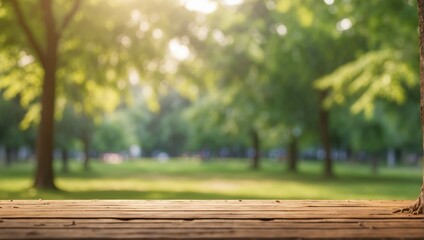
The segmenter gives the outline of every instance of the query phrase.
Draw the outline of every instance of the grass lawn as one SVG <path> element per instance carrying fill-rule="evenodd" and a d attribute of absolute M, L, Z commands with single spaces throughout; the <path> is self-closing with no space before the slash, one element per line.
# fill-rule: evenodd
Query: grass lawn
<path fill-rule="evenodd" d="M 249 170 L 247 160 L 226 160 L 212 161 L 203 163 L 192 160 L 173 159 L 166 163 L 160 163 L 153 160 L 144 159 L 139 160 L 128 161 L 118 165 L 110 165 L 93 161 L 91 171 L 87 172 L 82 171 L 81 164 L 76 162 L 72 163 L 70 173 L 65 174 L 61 173 L 57 164 L 57 178 L 56 182 L 61 191 L 38 191 L 30 188 L 32 182 L 33 168 L 31 164 L 25 163 L 16 164 L 8 168 L 2 166 L 0 170 L 0 199 L 150 199 L 416 199 L 422 180 L 421 167 L 399 167 L 391 169 L 380 167 L 378 175 L 372 175 L 370 167 L 358 164 L 336 163 L 335 168 L 336 177 L 332 179 L 326 179 L 321 176 L 321 162 L 301 161 L 298 174 L 286 172 L 284 163 L 265 161 L 259 171 Z"/>

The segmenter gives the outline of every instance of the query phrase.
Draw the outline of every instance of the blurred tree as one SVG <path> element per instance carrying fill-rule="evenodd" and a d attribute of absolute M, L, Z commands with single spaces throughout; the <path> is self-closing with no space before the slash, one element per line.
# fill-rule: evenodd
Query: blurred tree
<path fill-rule="evenodd" d="M 264 54 L 262 48 L 266 44 L 265 40 L 268 33 L 267 29 L 268 11 L 264 1 L 249 1 L 236 6 L 228 6 L 221 4 L 217 10 L 209 15 L 201 26 L 193 27 L 194 35 L 193 46 L 196 58 L 192 62 L 188 62 L 187 66 L 183 71 L 189 69 L 192 78 L 196 81 L 201 93 L 205 94 L 197 107 L 189 115 L 213 129 L 220 129 L 223 134 L 235 136 L 239 135 L 242 140 L 248 138 L 252 149 L 251 160 L 251 168 L 256 170 L 260 167 L 262 132 L 266 127 L 265 121 L 268 117 L 268 108 L 264 102 L 263 95 L 258 89 L 266 74 L 263 70 Z M 213 113 L 204 109 L 213 109 Z M 195 68 L 189 66 L 194 64 Z"/>
<path fill-rule="evenodd" d="M 342 64 L 351 60 L 356 52 L 355 47 L 362 44 L 361 39 L 346 32 L 341 31 L 336 27 L 340 17 L 326 3 L 319 1 L 298 2 L 294 1 L 268 1 L 265 5 L 268 11 L 268 19 L 265 23 L 267 34 L 262 36 L 265 38 L 262 48 L 264 59 L 263 70 L 264 74 L 263 81 L 259 83 L 256 89 L 263 93 L 268 111 L 270 115 L 268 125 L 272 126 L 281 125 L 280 129 L 285 129 L 284 139 L 288 144 L 288 162 L 289 170 L 296 171 L 297 166 L 299 138 L 303 135 L 318 135 L 325 153 L 324 160 L 324 173 L 327 177 L 332 175 L 332 166 L 330 136 L 330 113 L 328 109 L 322 108 L 322 102 L 327 92 L 314 89 L 312 83 L 318 78 L 332 71 Z M 347 42 L 352 47 L 346 49 Z"/>
<path fill-rule="evenodd" d="M 323 97 L 323 110 L 327 111 L 336 104 L 346 104 L 351 106 L 351 111 L 355 114 L 363 112 L 368 119 L 372 118 L 375 111 L 374 105 L 382 99 L 402 104 L 406 101 L 405 89 L 414 87 L 416 77 L 413 68 L 416 54 L 410 44 L 403 44 L 416 35 L 416 19 L 409 17 L 414 16 L 415 6 L 411 1 L 387 1 L 383 3 L 376 1 L 368 2 L 357 2 L 335 3 L 331 5 L 332 12 L 340 12 L 340 20 L 337 24 L 337 28 L 342 34 L 347 35 L 352 39 L 360 39 L 362 43 L 351 49 L 351 56 L 334 68 L 317 77 L 316 87 L 327 93 Z M 377 126 L 383 127 L 380 132 L 380 137 L 387 136 L 393 128 L 386 124 L 378 124 L 373 127 L 375 131 Z M 399 16 L 395 19 L 384 17 L 390 12 Z M 369 138 L 365 138 L 368 147 L 376 145 Z M 368 130 L 355 132 L 350 130 L 349 134 L 355 135 L 359 132 L 366 135 Z M 372 14 L 368 14 L 371 7 L 377 10 Z M 341 49 L 336 53 L 346 52 Z M 343 138 L 349 138 L 349 135 L 344 135 Z M 389 40 L 386 36 L 394 36 Z M 369 126 L 374 125 L 369 122 Z"/>
<path fill-rule="evenodd" d="M 0 24 L 2 28 L 2 57 L 6 64 L 3 68 L 1 87 L 11 96 L 22 93 L 21 104 L 29 109 L 22 123 L 25 128 L 37 120 L 41 110 L 37 149 L 37 168 L 34 186 L 41 188 L 54 188 L 52 164 L 53 130 L 55 107 L 57 102 L 57 112 L 61 111 L 67 102 L 71 102 L 76 112 L 89 119 L 95 118 L 104 112 L 111 112 L 121 101 L 129 100 L 126 93 L 130 85 L 139 84 L 141 77 L 153 87 L 159 87 L 159 81 L 154 81 L 170 72 L 176 63 L 167 59 L 169 43 L 173 39 L 186 34 L 191 15 L 180 2 L 167 0 L 157 1 L 65 1 L 39 0 L 22 4 L 18 1 L 1 1 Z M 151 107 L 156 107 L 153 94 L 150 99 Z M 13 31 L 18 25 L 23 32 Z M 170 18 L 159 17 L 163 14 Z M 88 137 L 84 137 L 83 141 L 87 142 Z M 15 81 L 20 77 L 22 81 Z"/>
<path fill-rule="evenodd" d="M 33 59 L 32 55 L 39 63 L 42 70 L 39 76 L 43 76 L 42 87 L 40 92 L 41 98 L 41 121 L 38 129 L 36 151 L 37 165 L 34 186 L 40 188 L 55 188 L 52 165 L 53 157 L 52 149 L 53 145 L 55 101 L 56 75 L 58 67 L 58 49 L 61 38 L 78 9 L 80 4 L 80 0 L 76 0 L 70 3 L 64 5 L 70 9 L 65 13 L 61 12 L 60 20 L 55 16 L 52 0 L 45 0 L 37 2 L 32 1 L 24 5 L 17 1 L 1 1 L 3 13 L 2 25 L 12 18 L 7 12 L 9 5 L 13 10 L 16 23 L 5 27 L 9 29 L 18 25 L 25 37 L 25 41 L 21 41 L 11 44 L 8 41 L 7 47 L 16 46 L 22 47 L 20 51 L 23 56 L 20 60 L 27 58 L 26 63 L 20 63 L 20 65 L 29 64 Z M 22 37 L 13 34 L 5 41 L 12 40 L 22 40 Z M 6 33 L 11 33 L 7 29 Z M 43 26 L 40 28 L 35 26 Z M 29 18 L 33 19 L 30 22 Z M 33 11 L 35 9 L 40 11 Z M 32 12 L 29 12 L 30 8 Z"/>

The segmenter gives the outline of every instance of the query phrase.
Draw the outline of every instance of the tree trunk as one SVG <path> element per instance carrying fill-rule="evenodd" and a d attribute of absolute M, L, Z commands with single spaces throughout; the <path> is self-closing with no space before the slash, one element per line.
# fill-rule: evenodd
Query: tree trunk
<path fill-rule="evenodd" d="M 419 36 L 420 58 L 420 118 L 423 140 L 423 152 L 424 150 L 424 0 L 418 0 L 418 4 L 419 26 Z M 422 164 L 423 170 L 423 185 L 421 189 L 421 193 L 419 199 L 421 199 L 421 207 L 423 207 L 424 197 L 424 163 Z M 420 159 L 424 159 L 423 157 Z M 422 212 L 424 212 L 422 208 Z"/>
<path fill-rule="evenodd" d="M 54 128 L 53 130 L 54 122 L 55 94 L 55 67 L 52 62 L 53 66 L 46 66 L 43 84 L 43 90 L 41 100 L 41 104 L 42 108 L 41 113 L 41 121 L 39 127 L 37 136 L 36 151 L 37 166 L 34 186 L 37 188 L 55 188 L 53 170 L 53 142 Z"/>
<path fill-rule="evenodd" d="M 61 150 L 62 158 L 62 172 L 64 173 L 68 173 L 69 171 L 68 158 L 69 160 L 68 155 L 68 150 L 64 148 Z"/>
<path fill-rule="evenodd" d="M 297 137 L 292 135 L 290 141 L 288 149 L 288 168 L 290 172 L 297 172 L 298 153 L 298 139 Z"/>
<path fill-rule="evenodd" d="M 36 148 L 36 157 L 37 161 L 36 172 L 34 187 L 45 189 L 55 189 L 53 169 L 53 158 L 54 136 L 54 123 L 55 101 L 56 78 L 57 62 L 57 54 L 58 42 L 52 10 L 52 2 L 47 0 L 41 2 L 43 13 L 43 18 L 46 28 L 47 47 L 45 56 L 42 60 L 42 64 L 44 72 L 44 77 L 42 86 L 41 103 L 41 120 L 38 130 Z"/>
<path fill-rule="evenodd" d="M 319 124 L 320 136 L 321 140 L 324 150 L 325 155 L 324 158 L 324 176 L 328 177 L 332 177 L 333 175 L 332 159 L 331 152 L 331 147 L 329 129 L 329 111 L 324 108 L 323 103 L 324 100 L 327 95 L 327 91 L 320 91 L 319 94 L 320 109 L 319 112 Z"/>
<path fill-rule="evenodd" d="M 53 170 L 53 155 L 52 151 L 53 147 L 54 121 L 55 95 L 55 68 L 49 65 L 49 69 L 45 69 L 45 75 L 43 85 L 43 91 L 41 99 L 42 110 L 41 111 L 41 120 L 38 131 L 37 138 L 36 151 L 37 165 L 35 182 L 34 186 L 38 188 L 55 188 Z"/>
<path fill-rule="evenodd" d="M 260 165 L 260 141 L 258 132 L 256 130 L 252 130 L 251 132 L 252 140 L 252 146 L 254 150 L 254 155 L 253 155 L 251 168 L 255 170 L 259 169 Z"/>

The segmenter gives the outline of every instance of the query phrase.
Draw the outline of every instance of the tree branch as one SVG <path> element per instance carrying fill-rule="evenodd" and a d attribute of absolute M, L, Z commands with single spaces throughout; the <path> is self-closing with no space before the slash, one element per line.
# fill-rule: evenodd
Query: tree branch
<path fill-rule="evenodd" d="M 45 56 L 43 52 L 41 47 L 37 41 L 26 20 L 24 16 L 18 0 L 14 0 L 10 1 L 16 14 L 18 22 L 24 32 L 31 47 L 34 51 L 37 57 L 44 66 L 45 60 Z"/>
<path fill-rule="evenodd" d="M 56 26 L 53 11 L 53 0 L 39 0 L 40 4 L 40 8 L 43 14 L 43 19 L 45 26 L 45 31 L 47 44 L 47 55 L 49 52 L 49 48 L 50 50 L 52 46 L 57 44 L 57 39 L 58 41 Z"/>
<path fill-rule="evenodd" d="M 76 13 L 80 6 L 81 0 L 72 0 L 74 1 L 72 7 L 65 17 L 60 28 L 59 30 L 58 28 L 58 38 L 60 38 L 64 31 L 66 29 L 73 17 Z"/>

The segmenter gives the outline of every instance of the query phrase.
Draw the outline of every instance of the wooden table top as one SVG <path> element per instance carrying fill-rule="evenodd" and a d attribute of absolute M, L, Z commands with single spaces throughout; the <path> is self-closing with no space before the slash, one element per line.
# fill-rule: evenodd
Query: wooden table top
<path fill-rule="evenodd" d="M 13 200 L 0 200 L 0 239 L 158 239 L 247 239 L 316 238 L 409 238 L 424 239 L 424 219 L 422 215 L 392 214 L 392 210 L 412 204 L 412 201 L 391 201 L 347 200 L 339 201 L 313 200 Z"/>

